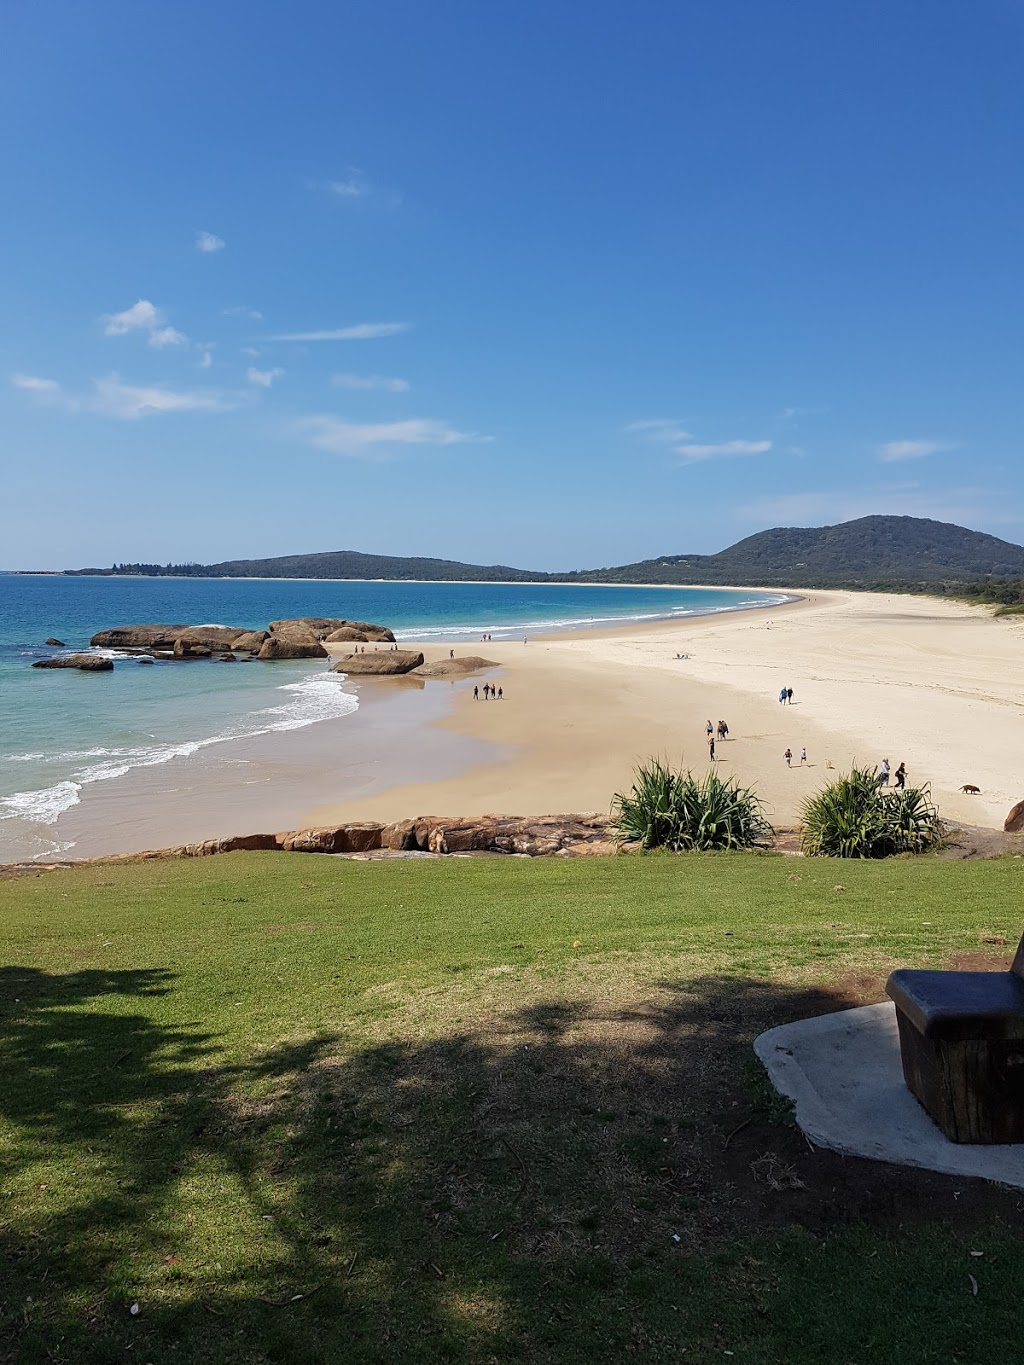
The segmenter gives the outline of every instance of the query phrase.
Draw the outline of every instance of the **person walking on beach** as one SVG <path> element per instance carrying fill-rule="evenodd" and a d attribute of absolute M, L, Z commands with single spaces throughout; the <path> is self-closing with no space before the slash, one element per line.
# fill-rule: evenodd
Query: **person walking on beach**
<path fill-rule="evenodd" d="M 878 783 L 881 788 L 888 788 L 890 779 L 890 767 L 888 758 L 883 758 L 880 769 Z"/>
<path fill-rule="evenodd" d="M 806 747 L 802 747 L 800 757 L 800 766 L 802 767 L 806 765 L 807 761 L 807 754 Z"/>
<path fill-rule="evenodd" d="M 499 685 L 497 693 L 497 699 L 503 699 L 503 689 Z"/>
<path fill-rule="evenodd" d="M 786 692 L 786 699 L 788 704 L 792 703 L 793 694 L 793 690 L 791 687 L 787 687 Z"/>
<path fill-rule="evenodd" d="M 787 764 L 787 768 L 791 768 L 792 757 L 793 757 L 791 749 L 788 746 L 784 754 L 784 758 Z"/>
<path fill-rule="evenodd" d="M 479 701 L 479 689 L 478 685 L 475 685 L 473 691 L 473 697 L 474 701 Z"/>
<path fill-rule="evenodd" d="M 453 660 L 455 656 L 454 649 L 450 649 L 450 659 Z"/>
<path fill-rule="evenodd" d="M 712 763 L 715 762 L 715 739 L 713 734 L 710 734 L 708 739 L 709 751 L 709 758 Z"/>
<path fill-rule="evenodd" d="M 780 704 L 784 704 L 787 699 L 787 690 L 784 686 L 780 692 L 778 700 Z"/>
<path fill-rule="evenodd" d="M 905 790 L 906 774 L 905 762 L 901 761 L 894 775 L 894 788 L 897 790 Z"/>
<path fill-rule="evenodd" d="M 706 736 L 710 742 L 714 732 L 714 728 L 710 719 L 708 719 L 706 723 Z"/>

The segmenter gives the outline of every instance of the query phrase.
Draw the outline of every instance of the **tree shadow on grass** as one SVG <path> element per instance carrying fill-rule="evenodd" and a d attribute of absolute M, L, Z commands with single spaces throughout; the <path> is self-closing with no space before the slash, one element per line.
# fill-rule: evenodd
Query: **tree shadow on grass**
<path fill-rule="evenodd" d="M 328 1034 L 282 1045 L 240 1065 L 214 1066 L 216 1041 L 200 1033 L 162 1028 L 146 1015 L 97 1009 L 109 995 L 145 997 L 174 985 L 161 973 L 38 974 L 5 1033 L 5 1069 L 21 1077 L 0 1099 L 0 1112 L 15 1137 L 15 1180 L 32 1182 L 33 1165 L 73 1153 L 84 1185 L 48 1213 L 45 1191 L 8 1222 L 3 1247 L 11 1293 L 3 1323 L 14 1359 L 136 1360 L 426 1362 L 677 1360 L 683 1346 L 717 1353 L 746 1332 L 763 1361 L 826 1359 L 830 1335 L 871 1328 L 879 1296 L 904 1294 L 899 1277 L 843 1304 L 778 1295 L 783 1268 L 811 1284 L 837 1232 L 869 1222 L 884 1238 L 907 1226 L 926 1236 L 939 1222 L 988 1227 L 998 1216 L 1019 1224 L 1015 1198 L 993 1188 L 813 1152 L 783 1117 L 750 1061 L 749 1041 L 770 1024 L 862 1002 L 840 990 L 796 989 L 763 980 L 718 976 L 662 983 L 645 998 L 610 1003 L 587 998 L 542 1000 L 459 1029 L 353 1047 Z M 952 1359 L 961 1324 L 956 1307 L 897 1318 L 909 1345 L 936 1337 Z M 875 1239 L 848 1273 L 873 1274 L 882 1241 Z"/>

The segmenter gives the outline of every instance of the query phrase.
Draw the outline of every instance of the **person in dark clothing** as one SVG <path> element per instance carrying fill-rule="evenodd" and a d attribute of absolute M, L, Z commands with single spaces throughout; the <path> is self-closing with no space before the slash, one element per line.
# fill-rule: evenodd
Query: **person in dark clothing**
<path fill-rule="evenodd" d="M 901 761 L 894 775 L 894 788 L 897 790 L 904 790 L 906 782 L 906 773 L 905 762 Z"/>

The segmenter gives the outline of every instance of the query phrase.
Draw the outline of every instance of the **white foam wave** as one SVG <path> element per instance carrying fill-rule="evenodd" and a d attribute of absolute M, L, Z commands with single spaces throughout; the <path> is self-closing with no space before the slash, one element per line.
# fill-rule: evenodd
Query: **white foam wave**
<path fill-rule="evenodd" d="M 327 720 L 343 717 L 358 710 L 358 697 L 343 690 L 342 676 L 328 672 L 312 674 L 276 689 L 290 695 L 282 704 L 249 712 L 225 732 L 208 737 L 171 744 L 73 751 L 53 756 L 32 754 L 11 756 L 23 760 L 78 762 L 89 757 L 101 760 L 76 769 L 68 779 L 41 790 L 18 792 L 0 800 L 0 819 L 19 818 L 52 825 L 64 811 L 79 803 L 81 787 L 98 782 L 117 779 L 136 769 L 162 765 L 176 759 L 187 758 L 204 749 L 232 741 L 303 728 Z"/>

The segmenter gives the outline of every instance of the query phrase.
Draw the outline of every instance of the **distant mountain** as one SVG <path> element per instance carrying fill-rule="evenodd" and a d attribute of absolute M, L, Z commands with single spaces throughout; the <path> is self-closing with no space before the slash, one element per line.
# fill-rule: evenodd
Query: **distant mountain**
<path fill-rule="evenodd" d="M 755 534 L 714 555 L 676 555 L 572 577 L 609 582 L 665 582 L 806 587 L 887 587 L 974 581 L 987 576 L 1024 577 L 1024 548 L 984 533 L 928 519 L 892 516 L 870 516 L 832 526 L 816 528 L 776 528 Z"/>
<path fill-rule="evenodd" d="M 345 551 L 201 564 L 117 564 L 111 568 L 68 571 L 79 574 L 226 577 L 524 582 L 688 583 L 714 585 L 888 589 L 893 590 L 973 584 L 986 577 L 1024 578 L 1024 547 L 952 524 L 911 517 L 870 516 L 826 528 L 776 528 L 757 533 L 714 555 L 672 555 L 617 567 L 557 574 L 518 569 L 502 565 L 483 566 L 442 559 L 398 557 Z"/>
<path fill-rule="evenodd" d="M 404 581 L 414 580 L 518 582 L 550 577 L 502 565 L 483 566 L 442 559 L 367 554 L 355 551 L 334 551 L 258 559 L 236 560 L 210 564 L 189 563 L 160 565 L 145 563 L 117 563 L 111 569 L 90 568 L 66 572 L 81 575 L 277 578 L 300 579 L 382 579 Z"/>

